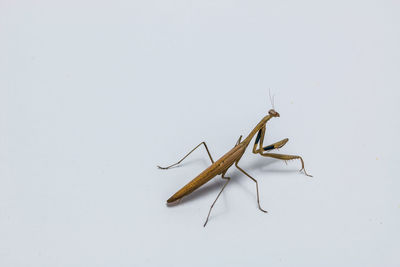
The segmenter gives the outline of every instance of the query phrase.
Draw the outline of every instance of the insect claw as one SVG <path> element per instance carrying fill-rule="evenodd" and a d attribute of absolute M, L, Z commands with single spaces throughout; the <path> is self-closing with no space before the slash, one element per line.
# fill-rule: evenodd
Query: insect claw
<path fill-rule="evenodd" d="M 159 169 L 166 170 L 170 168 L 172 166 L 166 167 L 157 166 Z"/>
<path fill-rule="evenodd" d="M 301 172 L 303 171 L 305 175 L 309 177 L 313 177 L 313 176 L 308 174 L 304 168 L 300 169 L 300 173 Z"/>

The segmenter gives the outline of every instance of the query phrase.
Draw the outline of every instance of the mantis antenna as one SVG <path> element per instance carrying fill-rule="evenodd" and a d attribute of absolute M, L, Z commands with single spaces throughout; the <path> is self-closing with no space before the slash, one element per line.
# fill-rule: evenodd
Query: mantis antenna
<path fill-rule="evenodd" d="M 271 91 L 269 88 L 269 96 L 272 107 L 272 109 L 275 109 L 274 104 L 274 95 L 271 96 Z"/>

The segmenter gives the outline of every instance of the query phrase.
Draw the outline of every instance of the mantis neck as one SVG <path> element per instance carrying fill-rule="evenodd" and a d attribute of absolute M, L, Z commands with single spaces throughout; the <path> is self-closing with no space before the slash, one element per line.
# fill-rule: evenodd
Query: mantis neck
<path fill-rule="evenodd" d="M 254 136 L 267 122 L 272 117 L 271 115 L 267 115 L 260 121 L 250 133 L 242 142 L 244 144 L 247 146 L 249 146 L 248 145 Z"/>

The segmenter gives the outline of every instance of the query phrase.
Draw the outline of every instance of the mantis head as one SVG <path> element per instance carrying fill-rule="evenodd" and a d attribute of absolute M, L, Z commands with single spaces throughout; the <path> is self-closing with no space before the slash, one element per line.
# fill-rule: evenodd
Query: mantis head
<path fill-rule="evenodd" d="M 270 100 L 272 107 L 273 108 L 268 111 L 270 112 L 268 112 L 271 117 L 280 117 L 280 114 L 274 110 L 274 96 L 271 96 L 271 93 L 269 89 L 269 94 Z"/>
<path fill-rule="evenodd" d="M 270 109 L 268 113 L 269 113 L 270 116 L 275 117 L 280 117 L 280 114 L 273 109 Z"/>

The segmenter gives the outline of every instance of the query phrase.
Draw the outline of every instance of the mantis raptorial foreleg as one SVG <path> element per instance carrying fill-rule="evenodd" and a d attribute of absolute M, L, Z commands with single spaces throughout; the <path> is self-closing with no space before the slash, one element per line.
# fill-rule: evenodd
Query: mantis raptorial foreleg
<path fill-rule="evenodd" d="M 179 164 L 188 156 L 195 150 L 200 146 L 203 144 L 207 152 L 212 163 L 214 163 L 214 161 L 205 142 L 203 142 L 201 143 L 194 148 L 180 160 L 178 162 L 167 167 L 164 167 L 156 166 L 160 169 L 168 169 L 175 166 Z"/>
<path fill-rule="evenodd" d="M 257 200 L 257 201 L 259 209 L 264 212 L 267 213 L 267 211 L 261 208 L 259 198 L 259 196 L 258 183 L 256 179 L 252 177 L 246 172 L 238 166 L 238 163 L 240 159 L 235 163 L 235 166 L 243 173 L 251 179 L 256 183 Z"/>
<path fill-rule="evenodd" d="M 283 139 L 270 145 L 264 147 L 257 150 L 257 153 L 261 153 L 262 155 L 262 151 L 267 151 L 275 149 L 278 149 L 282 147 L 288 142 L 288 138 L 284 138 L 286 139 Z"/>
<path fill-rule="evenodd" d="M 260 155 L 267 157 L 269 157 L 283 160 L 287 161 L 286 160 L 300 159 L 302 167 L 300 170 L 301 171 L 303 170 L 306 175 L 310 177 L 312 177 L 312 175 L 309 175 L 306 171 L 304 166 L 304 162 L 302 158 L 302 157 L 295 155 L 275 154 L 277 153 L 260 153 Z"/>
<path fill-rule="evenodd" d="M 282 147 L 288 142 L 288 138 L 282 139 L 284 140 L 279 141 L 267 146 L 263 147 L 263 144 L 265 133 L 266 128 L 265 125 L 259 131 L 256 138 L 255 143 L 254 143 L 252 152 L 255 154 L 274 149 L 278 149 Z M 257 147 L 258 145 L 258 149 Z"/>
<path fill-rule="evenodd" d="M 254 143 L 252 152 L 256 154 L 262 148 L 263 144 L 263 142 L 265 134 L 265 128 L 266 130 L 265 124 L 258 132 L 257 136 Z M 259 147 L 257 150 L 257 146 Z"/>
<path fill-rule="evenodd" d="M 212 209 L 222 192 L 226 186 L 229 182 L 230 181 L 230 177 L 225 177 L 225 173 L 227 172 L 224 172 L 221 177 L 223 179 L 227 179 L 227 180 L 222 188 L 218 194 L 216 198 L 210 208 L 205 222 L 203 226 L 205 227 L 207 223 Z"/>

